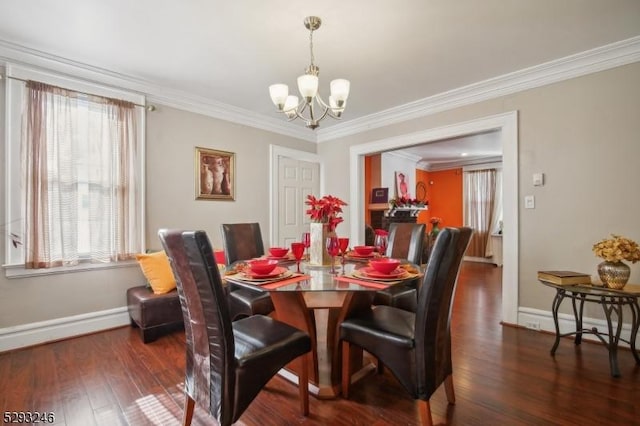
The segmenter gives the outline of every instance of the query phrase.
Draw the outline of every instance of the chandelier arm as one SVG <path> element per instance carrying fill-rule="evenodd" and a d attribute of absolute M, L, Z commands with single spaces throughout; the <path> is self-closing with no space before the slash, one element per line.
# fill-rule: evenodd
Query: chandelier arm
<path fill-rule="evenodd" d="M 318 121 L 322 120 L 326 115 L 328 115 L 333 118 L 339 120 L 341 120 L 341 118 L 334 114 L 334 113 L 331 107 L 327 105 L 321 97 L 319 93 L 316 96 L 318 102 L 325 110 L 324 114 L 322 116 Z"/>

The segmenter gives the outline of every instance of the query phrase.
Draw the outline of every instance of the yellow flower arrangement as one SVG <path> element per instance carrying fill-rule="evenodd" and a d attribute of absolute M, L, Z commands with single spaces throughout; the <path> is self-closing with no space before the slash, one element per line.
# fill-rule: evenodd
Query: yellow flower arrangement
<path fill-rule="evenodd" d="M 618 235 L 612 234 L 612 238 L 608 239 L 604 239 L 593 245 L 592 251 L 599 257 L 609 262 L 621 262 L 623 259 L 635 263 L 640 260 L 640 246 L 634 241 Z"/>

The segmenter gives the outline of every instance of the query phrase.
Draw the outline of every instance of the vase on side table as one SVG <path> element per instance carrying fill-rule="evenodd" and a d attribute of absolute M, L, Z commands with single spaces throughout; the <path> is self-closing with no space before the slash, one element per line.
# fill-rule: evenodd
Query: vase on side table
<path fill-rule="evenodd" d="M 630 275 L 630 267 L 622 262 L 613 262 L 606 261 L 599 263 L 597 269 L 599 276 L 605 287 L 613 289 L 622 289 L 628 282 Z"/>
<path fill-rule="evenodd" d="M 336 235 L 335 231 L 329 231 L 329 225 L 326 223 L 320 223 L 312 222 L 310 225 L 310 233 L 311 243 L 309 249 L 309 263 L 316 266 L 331 265 L 332 259 L 328 253 L 326 247 L 326 243 L 327 237 Z"/>

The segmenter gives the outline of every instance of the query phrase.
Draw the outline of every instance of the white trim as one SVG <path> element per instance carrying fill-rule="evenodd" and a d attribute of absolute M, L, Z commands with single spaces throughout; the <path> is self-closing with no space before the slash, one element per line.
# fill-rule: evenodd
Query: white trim
<path fill-rule="evenodd" d="M 518 115 L 517 111 L 505 113 L 403 135 L 356 145 L 350 148 L 350 234 L 355 244 L 361 244 L 364 240 L 364 210 L 362 195 L 364 185 L 364 156 L 388 150 L 397 149 L 421 143 L 426 143 L 454 137 L 458 137 L 488 131 L 499 131 L 502 143 L 503 158 L 504 246 L 504 257 L 502 285 L 502 322 L 516 324 L 518 309 L 519 261 L 518 248 L 519 244 L 518 191 Z"/>
<path fill-rule="evenodd" d="M 277 198 L 276 195 L 279 189 L 278 168 L 278 157 L 285 157 L 297 160 L 320 164 L 319 166 L 320 193 L 324 195 L 324 178 L 325 164 L 323 159 L 318 154 L 284 147 L 272 144 L 269 146 L 270 154 L 269 193 L 269 203 L 270 221 L 269 238 L 270 244 L 277 244 L 277 237 L 279 234 L 279 228 L 278 219 L 279 215 L 278 208 L 278 203 L 274 202 Z"/>
<path fill-rule="evenodd" d="M 629 39 L 620 41 L 503 75 L 458 88 L 352 120 L 317 130 L 317 139 L 319 143 L 426 116 L 439 112 L 453 109 L 487 100 L 605 70 L 640 61 L 640 35 Z"/>
<path fill-rule="evenodd" d="M 523 327 L 528 327 L 529 323 L 539 324 L 539 330 L 555 334 L 555 327 L 552 312 L 538 309 L 523 307 L 519 309 L 518 324 Z M 558 313 L 558 322 L 561 334 L 563 334 L 575 331 L 575 320 L 573 314 Z M 607 324 L 606 320 L 587 317 L 583 317 L 583 329 L 591 329 L 595 327 L 601 332 L 607 333 Z M 627 322 L 622 324 L 621 338 L 630 341 L 631 331 L 631 324 Z M 569 350 L 574 351 L 569 346 L 574 344 L 562 339 L 557 351 Z M 596 341 L 594 342 L 602 343 L 594 334 L 583 334 L 583 340 Z M 619 341 L 619 347 L 629 348 L 629 344 L 625 342 Z M 552 349 L 550 344 L 548 349 Z M 621 356 L 619 352 L 618 356 Z"/>
<path fill-rule="evenodd" d="M 126 325 L 130 323 L 127 306 L 84 314 L 4 328 L 0 329 L 0 353 L 6 351 L 81 335 L 105 330 Z"/>
<path fill-rule="evenodd" d="M 81 63 L 5 41 L 0 39 L 0 64 L 8 62 L 39 67 L 101 83 L 147 94 L 148 100 L 176 108 L 313 142 L 323 142 L 413 119 L 518 92 L 640 61 L 640 35 L 606 45 L 455 89 L 362 117 L 313 131 L 279 118 L 267 116 L 181 91 L 171 90 L 159 84 Z"/>

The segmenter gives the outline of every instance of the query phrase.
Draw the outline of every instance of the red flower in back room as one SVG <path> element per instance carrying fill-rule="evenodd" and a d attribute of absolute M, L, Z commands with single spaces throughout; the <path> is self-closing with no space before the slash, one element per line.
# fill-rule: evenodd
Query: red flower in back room
<path fill-rule="evenodd" d="M 440 225 L 438 224 L 442 223 L 442 219 L 438 217 L 431 217 L 430 222 L 431 224 L 436 225 Z"/>
<path fill-rule="evenodd" d="M 306 212 L 313 222 L 322 223 L 328 223 L 330 231 L 334 231 L 337 225 L 343 221 L 343 218 L 339 216 L 342 212 L 342 207 L 348 205 L 344 201 L 335 196 L 327 195 L 318 199 L 312 195 L 308 195 L 305 204 L 311 207 Z"/>

